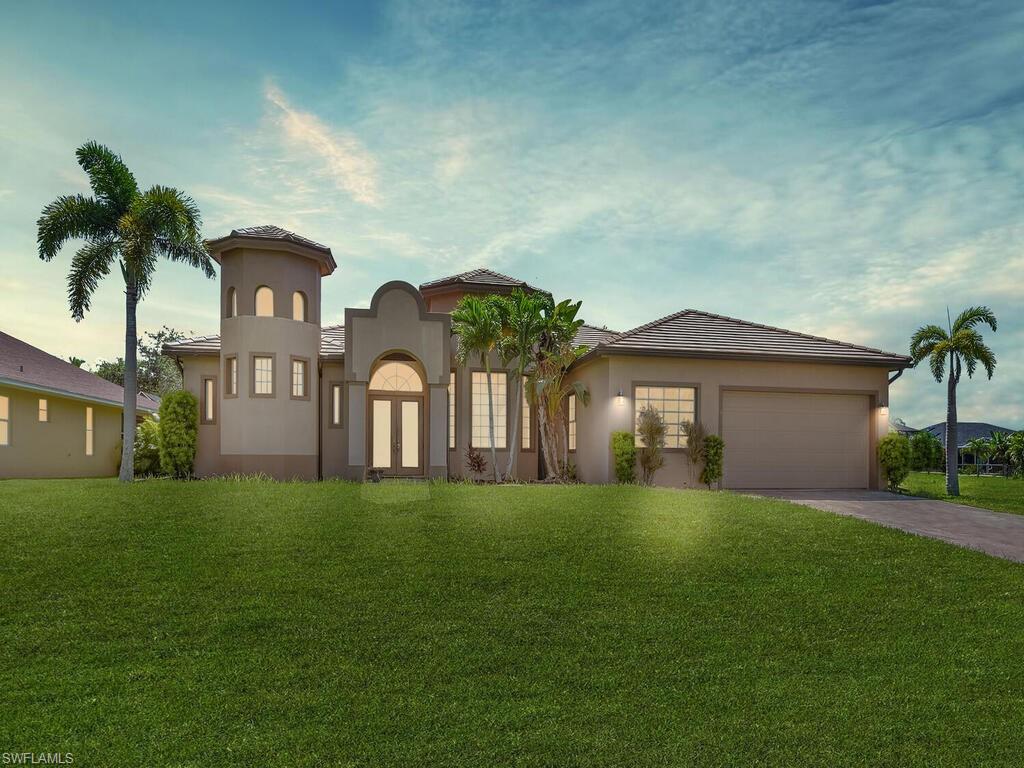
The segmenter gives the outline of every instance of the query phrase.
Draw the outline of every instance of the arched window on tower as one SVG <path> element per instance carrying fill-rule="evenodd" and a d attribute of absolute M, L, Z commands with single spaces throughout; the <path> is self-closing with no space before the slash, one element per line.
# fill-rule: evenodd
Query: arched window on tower
<path fill-rule="evenodd" d="M 259 286 L 255 293 L 255 315 L 263 317 L 274 317 L 274 302 L 272 289 L 267 286 Z"/>
<path fill-rule="evenodd" d="M 305 294 L 300 291 L 295 291 L 293 294 L 293 320 L 303 322 L 307 322 L 307 303 Z"/>
<path fill-rule="evenodd" d="M 226 297 L 225 308 L 225 317 L 231 318 L 237 316 L 237 293 L 234 287 L 229 287 Z"/>

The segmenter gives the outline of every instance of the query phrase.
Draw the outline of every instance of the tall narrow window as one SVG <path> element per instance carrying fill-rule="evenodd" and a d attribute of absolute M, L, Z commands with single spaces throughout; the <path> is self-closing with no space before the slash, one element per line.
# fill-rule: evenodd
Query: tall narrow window
<path fill-rule="evenodd" d="M 342 384 L 338 383 L 331 383 L 331 416 L 330 423 L 332 427 L 340 427 L 342 424 Z"/>
<path fill-rule="evenodd" d="M 93 412 L 93 407 L 86 407 L 85 411 L 86 421 L 85 446 L 85 456 L 92 456 L 94 451 L 94 435 Z"/>
<path fill-rule="evenodd" d="M 39 422 L 48 422 L 48 403 L 47 399 L 40 398 L 38 402 L 38 418 Z"/>
<path fill-rule="evenodd" d="M 473 446 L 479 448 L 490 448 L 490 410 L 488 406 L 488 391 L 487 376 L 485 372 L 472 372 L 471 441 Z M 504 450 L 507 446 L 506 420 L 507 416 L 507 376 L 505 372 L 492 372 L 491 377 L 491 400 L 493 404 L 494 434 L 495 448 Z"/>
<path fill-rule="evenodd" d="M 576 406 L 576 394 L 570 394 L 568 398 L 568 448 L 571 452 L 576 450 L 577 433 Z"/>
<path fill-rule="evenodd" d="M 530 404 L 527 394 L 527 389 L 528 381 L 526 377 L 522 378 L 522 421 L 521 426 L 522 434 L 521 449 L 528 451 L 532 449 L 531 418 Z"/>
<path fill-rule="evenodd" d="M 229 287 L 226 298 L 225 307 L 225 316 L 229 318 L 237 316 L 237 293 L 234 287 Z"/>
<path fill-rule="evenodd" d="M 253 395 L 257 396 L 272 397 L 274 393 L 273 382 L 273 356 L 254 355 L 253 360 Z"/>
<path fill-rule="evenodd" d="M 448 441 L 449 449 L 456 449 L 456 373 L 453 369 L 450 373 L 450 378 L 448 388 Z"/>
<path fill-rule="evenodd" d="M 255 316 L 270 317 L 274 316 L 274 301 L 272 289 L 266 286 L 261 286 L 257 288 L 255 295 Z"/>
<path fill-rule="evenodd" d="M 695 422 L 696 406 L 696 389 L 692 387 L 664 386 L 636 386 L 634 393 L 634 427 L 641 411 L 645 406 L 656 408 L 664 420 L 666 427 L 665 449 L 678 449 L 686 447 L 686 435 L 687 425 Z M 635 440 L 638 446 L 642 445 L 642 441 L 637 434 Z"/>
<path fill-rule="evenodd" d="M 291 363 L 291 397 L 294 399 L 307 399 L 307 376 L 308 372 L 307 361 L 303 359 L 292 358 Z"/>
<path fill-rule="evenodd" d="M 201 401 L 200 405 L 202 418 L 200 423 L 207 424 L 214 424 L 216 420 L 216 380 L 214 377 L 202 377 L 202 384 Z"/>
<path fill-rule="evenodd" d="M 307 322 L 307 303 L 305 294 L 300 291 L 295 291 L 293 294 L 293 320 L 304 322 Z"/>
<path fill-rule="evenodd" d="M 9 399 L 7 396 L 0 396 L 0 446 L 10 446 L 10 422 Z"/>
<path fill-rule="evenodd" d="M 237 356 L 233 356 L 225 358 L 225 396 L 234 397 L 238 395 L 238 363 Z"/>

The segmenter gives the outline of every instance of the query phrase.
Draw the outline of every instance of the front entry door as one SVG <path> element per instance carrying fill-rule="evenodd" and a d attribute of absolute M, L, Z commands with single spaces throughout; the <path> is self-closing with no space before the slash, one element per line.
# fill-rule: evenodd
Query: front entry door
<path fill-rule="evenodd" d="M 390 396 L 386 397 L 371 396 L 370 410 L 371 426 L 371 467 L 388 475 L 410 476 L 423 475 L 422 428 L 422 399 L 417 397 Z"/>

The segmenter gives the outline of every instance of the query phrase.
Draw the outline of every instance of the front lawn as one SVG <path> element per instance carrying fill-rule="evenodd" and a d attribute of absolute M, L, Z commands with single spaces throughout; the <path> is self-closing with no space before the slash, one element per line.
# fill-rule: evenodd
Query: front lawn
<path fill-rule="evenodd" d="M 945 474 L 914 472 L 903 482 L 903 488 L 914 495 L 951 501 L 958 503 L 997 511 L 1024 514 L 1024 479 L 990 476 L 960 475 L 960 496 L 955 498 L 947 496 L 945 490 Z"/>
<path fill-rule="evenodd" d="M 72 752 L 75 766 L 400 765 L 972 765 L 1019 764 L 1024 726 L 1024 569 L 1019 565 L 852 519 L 778 501 L 728 494 L 613 487 L 297 484 L 222 482 L 7 481 L 0 484 L 0 638 L 0 751 Z"/>

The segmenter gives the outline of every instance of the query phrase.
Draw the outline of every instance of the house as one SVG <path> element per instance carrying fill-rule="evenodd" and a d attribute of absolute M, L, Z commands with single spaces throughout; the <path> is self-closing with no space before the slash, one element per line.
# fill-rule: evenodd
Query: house
<path fill-rule="evenodd" d="M 994 432 L 1001 432 L 1009 435 L 1019 431 L 1015 429 L 981 422 L 961 422 L 957 421 L 957 441 L 962 463 L 975 464 L 976 460 L 973 454 L 965 451 L 967 444 L 974 439 L 989 439 Z M 946 445 L 946 421 L 927 426 L 923 431 L 929 432 L 940 441 L 944 449 Z"/>
<path fill-rule="evenodd" d="M 364 479 L 372 469 L 385 475 L 438 478 L 467 475 L 464 452 L 471 445 L 489 452 L 487 377 L 480 365 L 456 366 L 450 314 L 462 295 L 541 290 L 515 278 L 482 268 L 415 286 L 399 280 L 383 284 L 365 309 L 346 308 L 344 325 L 321 326 L 321 280 L 338 269 L 330 248 L 274 226 L 237 229 L 208 245 L 221 270 L 220 333 L 166 344 L 163 350 L 181 365 L 186 387 L 200 398 L 198 475 L 260 471 L 276 477 Z M 589 349 L 568 374 L 590 389 L 590 405 L 567 402 L 569 448 L 582 481 L 598 483 L 615 481 L 609 438 L 614 430 L 633 430 L 636 413 L 645 405 L 657 406 L 669 425 L 666 465 L 656 477 L 660 485 L 695 485 L 685 451 L 684 424 L 696 419 L 724 438 L 726 488 L 879 488 L 883 484 L 875 454 L 878 438 L 888 430 L 888 374 L 910 365 L 906 356 L 693 310 L 685 310 L 623 333 L 585 325 L 576 340 Z M 537 415 L 525 407 L 518 445 L 509 446 L 510 392 L 522 393 L 496 358 L 491 360 L 497 458 L 502 466 L 514 449 L 518 478 L 535 479 L 544 474 L 538 455 Z"/>
<path fill-rule="evenodd" d="M 0 332 L 0 478 L 56 478 L 113 476 L 117 474 L 121 449 L 123 388 L 5 333 Z M 137 403 L 140 415 L 155 412 L 160 401 L 140 393 Z"/>

